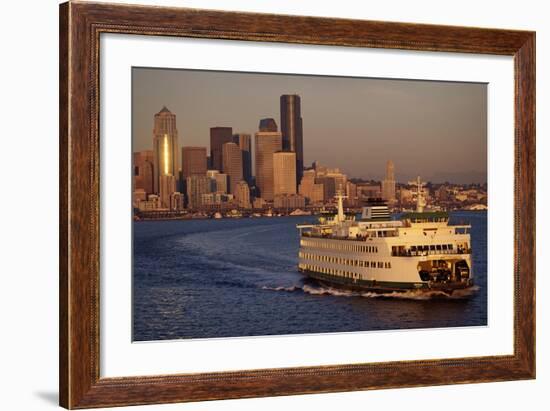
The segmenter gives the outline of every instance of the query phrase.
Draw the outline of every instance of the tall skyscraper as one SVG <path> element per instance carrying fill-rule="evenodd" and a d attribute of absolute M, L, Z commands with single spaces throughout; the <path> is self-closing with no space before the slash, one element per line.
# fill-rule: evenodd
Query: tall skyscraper
<path fill-rule="evenodd" d="M 159 192 L 160 202 L 161 208 L 170 209 L 171 205 L 171 196 L 176 190 L 176 179 L 174 175 L 165 174 L 160 176 L 160 187 Z"/>
<path fill-rule="evenodd" d="M 256 186 L 260 197 L 267 201 L 272 201 L 274 196 L 273 165 L 273 154 L 278 151 L 282 151 L 282 137 L 281 133 L 277 131 L 276 122 L 272 119 L 264 119 L 260 121 L 260 130 L 255 135 L 255 168 Z M 271 125 L 267 128 L 262 126 L 267 124 Z"/>
<path fill-rule="evenodd" d="M 154 173 L 153 188 L 155 193 L 160 193 L 160 176 L 167 175 L 178 176 L 178 134 L 176 126 L 176 116 L 164 106 L 161 111 L 154 115 L 153 143 L 154 153 Z"/>
<path fill-rule="evenodd" d="M 229 182 L 229 193 L 235 194 L 236 186 L 239 181 L 243 180 L 243 176 L 242 157 L 241 151 L 238 145 L 232 142 L 223 144 L 222 149 L 222 168 L 224 173 L 227 174 Z"/>
<path fill-rule="evenodd" d="M 394 164 L 392 160 L 388 160 L 386 166 L 386 174 L 385 178 L 382 182 L 382 195 L 383 199 L 387 201 L 392 206 L 396 201 L 396 185 L 394 169 Z"/>
<path fill-rule="evenodd" d="M 207 152 L 206 147 L 195 147 L 183 146 L 182 149 L 182 175 L 184 179 L 192 175 L 205 175 L 207 170 Z"/>
<path fill-rule="evenodd" d="M 282 143 L 284 151 L 291 151 L 296 153 L 296 157 L 297 185 L 300 182 L 303 174 L 304 163 L 303 150 L 303 129 L 301 113 L 301 100 L 299 95 L 282 95 L 280 98 L 280 109 L 281 123 Z"/>
<path fill-rule="evenodd" d="M 281 194 L 296 194 L 296 153 L 292 152 L 287 152 L 281 151 L 273 154 L 273 171 L 274 175 L 273 179 L 274 183 L 274 187 L 273 191 L 275 196 Z"/>
<path fill-rule="evenodd" d="M 211 163 L 211 168 L 217 170 L 222 171 L 222 155 L 223 157 L 222 148 L 223 144 L 233 142 L 233 136 L 231 127 L 214 127 L 210 129 L 210 137 Z"/>
<path fill-rule="evenodd" d="M 142 189 L 147 195 L 154 193 L 154 186 L 153 182 L 154 178 L 154 153 L 151 149 L 147 151 L 142 151 L 133 153 L 134 177 L 134 190 Z"/>
<path fill-rule="evenodd" d="M 240 148 L 242 156 L 243 170 L 243 178 L 250 186 L 252 183 L 252 166 L 251 143 L 251 138 L 250 134 L 239 133 L 233 135 L 233 140 Z"/>

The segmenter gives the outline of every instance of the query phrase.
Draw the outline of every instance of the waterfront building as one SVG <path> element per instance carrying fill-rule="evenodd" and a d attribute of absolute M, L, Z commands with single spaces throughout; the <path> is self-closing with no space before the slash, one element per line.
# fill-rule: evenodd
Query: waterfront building
<path fill-rule="evenodd" d="M 146 151 L 134 152 L 133 155 L 134 177 L 133 182 L 135 191 L 141 189 L 147 194 L 152 194 L 154 191 L 154 153 L 151 149 Z"/>
<path fill-rule="evenodd" d="M 161 111 L 154 115 L 153 141 L 154 155 L 154 168 L 153 191 L 158 194 L 160 193 L 160 176 L 167 175 L 178 176 L 179 167 L 178 164 L 178 132 L 176 126 L 176 116 L 164 106 Z"/>
<path fill-rule="evenodd" d="M 222 171 L 223 153 L 222 148 L 225 143 L 233 142 L 233 135 L 231 127 L 211 127 L 210 130 L 210 147 L 211 169 Z"/>
<path fill-rule="evenodd" d="M 249 185 L 252 185 L 252 165 L 251 142 L 251 134 L 238 133 L 233 135 L 233 142 L 237 144 L 241 151 L 242 156 L 243 178 Z"/>
<path fill-rule="evenodd" d="M 280 98 L 280 116 L 281 122 L 282 144 L 284 151 L 291 151 L 296 153 L 296 184 L 300 183 L 303 173 L 304 164 L 303 149 L 303 129 L 301 113 L 301 100 L 299 95 L 282 95 Z"/>
<path fill-rule="evenodd" d="M 182 161 L 181 165 L 182 169 L 182 178 L 185 179 L 190 176 L 195 175 L 205 175 L 207 170 L 207 151 L 206 147 L 199 147 L 183 146 L 181 152 L 182 150 Z"/>
<path fill-rule="evenodd" d="M 315 177 L 316 173 L 314 169 L 305 170 L 299 186 L 299 194 L 305 197 L 309 204 L 318 204 L 323 203 L 324 195 L 324 187 L 322 183 L 315 183 Z"/>
<path fill-rule="evenodd" d="M 234 194 L 235 192 L 237 183 L 243 179 L 242 156 L 241 151 L 239 147 L 236 143 L 231 142 L 223 144 L 222 151 L 223 154 L 222 159 L 222 168 L 228 179 L 229 193 Z"/>
<path fill-rule="evenodd" d="M 256 197 L 253 201 L 253 208 L 256 209 L 262 209 L 266 207 L 267 206 L 267 202 L 262 198 L 260 197 Z"/>
<path fill-rule="evenodd" d="M 385 178 L 382 182 L 382 198 L 387 201 L 390 206 L 395 204 L 396 200 L 396 185 L 394 169 L 394 164 L 392 160 L 388 160 L 386 166 L 386 174 Z"/>
<path fill-rule="evenodd" d="M 139 202 L 138 207 L 140 211 L 151 211 L 158 210 L 160 207 L 160 200 L 158 195 L 152 194 L 147 196 L 147 200 Z"/>
<path fill-rule="evenodd" d="M 210 192 L 210 181 L 209 177 L 205 176 L 191 176 L 186 178 L 187 202 L 187 207 L 193 209 L 199 208 L 201 205 L 201 198 L 202 194 L 206 194 Z"/>
<path fill-rule="evenodd" d="M 248 184 L 242 180 L 237 183 L 236 188 L 234 195 L 235 195 L 235 199 L 239 207 L 247 209 L 251 208 L 250 197 L 250 190 Z"/>
<path fill-rule="evenodd" d="M 234 207 L 234 197 L 232 194 L 222 193 L 206 193 L 201 195 L 201 208 L 205 209 L 214 210 L 222 210 L 229 209 Z"/>
<path fill-rule="evenodd" d="M 282 150 L 282 137 L 281 133 L 277 131 L 276 122 L 272 119 L 262 119 L 260 122 L 260 130 L 255 135 L 255 166 L 256 186 L 259 196 L 268 201 L 272 201 L 274 193 L 273 168 L 273 154 Z"/>
<path fill-rule="evenodd" d="M 183 209 L 184 207 L 184 197 L 182 193 L 178 192 L 173 192 L 170 196 L 170 210 L 175 211 L 179 211 Z"/>
<path fill-rule="evenodd" d="M 274 174 L 273 179 L 274 185 L 273 192 L 275 196 L 281 194 L 296 194 L 296 153 L 280 151 L 273 154 L 273 172 Z"/>
<path fill-rule="evenodd" d="M 170 203 L 171 205 L 170 197 L 172 193 L 176 192 L 176 180 L 175 176 L 169 174 L 165 174 L 160 176 L 160 188 L 159 192 L 160 200 L 160 207 L 164 209 L 170 209 Z"/>
<path fill-rule="evenodd" d="M 146 201 L 147 196 L 146 191 L 140 188 L 133 191 L 133 199 L 132 203 L 134 208 L 138 208 L 141 201 Z"/>
<path fill-rule="evenodd" d="M 274 208 L 277 209 L 286 209 L 286 210 L 290 209 L 305 208 L 305 197 L 299 194 L 279 194 L 274 196 Z"/>

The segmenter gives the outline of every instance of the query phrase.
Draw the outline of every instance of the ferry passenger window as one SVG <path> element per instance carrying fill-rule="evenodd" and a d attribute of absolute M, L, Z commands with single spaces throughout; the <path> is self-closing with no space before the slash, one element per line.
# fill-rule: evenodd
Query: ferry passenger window
<path fill-rule="evenodd" d="M 435 246 L 434 245 L 430 245 L 430 251 L 435 251 Z"/>

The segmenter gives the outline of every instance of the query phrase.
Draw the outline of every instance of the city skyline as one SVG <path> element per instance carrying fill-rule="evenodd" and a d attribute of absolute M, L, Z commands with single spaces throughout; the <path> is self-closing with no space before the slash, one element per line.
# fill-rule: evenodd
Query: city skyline
<path fill-rule="evenodd" d="M 397 182 L 405 182 L 420 174 L 424 179 L 435 183 L 447 181 L 455 183 L 483 183 L 487 182 L 486 99 L 486 84 L 480 84 L 308 76 L 236 73 L 184 70 L 139 69 L 133 68 L 133 152 L 151 150 L 151 117 L 165 105 L 177 117 L 178 147 L 204 147 L 211 154 L 211 128 L 230 127 L 233 134 L 254 135 L 258 130 L 258 122 L 264 118 L 274 118 L 281 131 L 282 95 L 286 93 L 298 94 L 298 126 L 293 133 L 302 134 L 304 167 L 310 166 L 313 161 L 339 168 L 351 178 L 383 180 L 386 160 L 390 158 L 397 164 L 395 178 Z M 387 135 L 398 130 L 410 137 L 400 139 L 400 144 L 396 146 L 395 135 Z M 235 84 L 240 84 L 245 79 L 253 84 L 236 93 Z M 399 114 L 406 118 L 414 129 L 405 132 Z M 345 96 L 349 106 L 340 103 L 344 91 L 351 93 Z M 358 95 L 362 96 L 364 105 L 358 108 L 356 102 Z M 335 128 L 343 121 L 346 126 L 339 133 Z M 394 115 L 387 110 L 390 104 L 395 104 Z M 414 96 L 416 101 L 405 109 L 404 101 L 410 103 Z M 326 100 L 319 102 L 317 97 L 324 92 Z M 302 83 L 303 92 L 298 92 L 296 82 Z M 270 90 L 278 87 L 280 91 L 272 95 Z M 329 95 L 328 89 L 336 89 L 337 93 Z M 187 86 L 187 92 L 180 91 L 182 85 Z M 220 87 L 223 79 L 228 87 Z M 254 158 L 250 169 L 255 170 Z M 328 90 L 319 91 L 316 85 Z M 253 86 L 261 83 L 262 89 Z M 200 84 L 200 91 L 193 91 Z"/>

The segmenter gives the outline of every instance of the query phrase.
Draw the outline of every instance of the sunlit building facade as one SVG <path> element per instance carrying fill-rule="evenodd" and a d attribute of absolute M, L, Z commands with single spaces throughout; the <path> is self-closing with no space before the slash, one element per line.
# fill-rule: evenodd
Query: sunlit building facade
<path fill-rule="evenodd" d="M 160 202 L 160 207 L 164 209 L 171 209 L 171 202 L 170 197 L 172 193 L 176 192 L 176 178 L 172 175 L 167 174 L 160 176 L 160 188 L 159 192 Z"/>
<path fill-rule="evenodd" d="M 133 181 L 134 185 L 133 189 L 136 190 L 142 189 L 147 194 L 152 194 L 154 191 L 154 153 L 152 150 L 133 152 L 133 158 L 134 176 Z"/>
<path fill-rule="evenodd" d="M 237 183 L 243 180 L 242 155 L 240 148 L 236 143 L 230 142 L 223 145 L 222 151 L 223 155 L 222 162 L 222 168 L 228 179 L 228 183 L 229 193 L 235 194 Z"/>
<path fill-rule="evenodd" d="M 216 193 L 228 193 L 228 179 L 226 174 L 221 173 L 217 170 L 208 170 L 207 173 L 208 178 L 210 178 L 210 191 Z"/>
<path fill-rule="evenodd" d="M 186 178 L 193 175 L 205 175 L 207 170 L 207 151 L 206 147 L 197 147 L 183 146 L 181 152 L 182 150 L 182 160 L 181 164 L 182 172 L 182 177 Z"/>
<path fill-rule="evenodd" d="M 201 198 L 202 194 L 210 193 L 210 181 L 209 177 L 205 176 L 191 176 L 186 178 L 187 202 L 187 207 L 191 209 L 195 209 L 200 208 L 201 204 Z"/>
<path fill-rule="evenodd" d="M 305 197 L 309 204 L 319 204 L 323 203 L 324 195 L 324 187 L 322 183 L 316 183 L 315 179 L 316 177 L 316 173 L 314 169 L 305 170 L 299 186 L 299 194 Z"/>
<path fill-rule="evenodd" d="M 247 209 L 251 208 L 250 197 L 250 190 L 248 185 L 245 181 L 241 181 L 237 183 L 235 193 L 234 192 L 236 202 L 239 207 Z"/>
<path fill-rule="evenodd" d="M 274 191 L 274 183 L 273 154 L 282 150 L 282 134 L 276 130 L 276 122 L 272 119 L 263 119 L 260 123 L 260 130 L 255 135 L 255 168 L 256 186 L 260 197 L 267 201 L 273 201 Z"/>
<path fill-rule="evenodd" d="M 287 152 L 281 151 L 273 154 L 273 172 L 274 174 L 273 179 L 274 185 L 273 192 L 275 196 L 281 194 L 296 194 L 296 153 L 292 152 Z"/>
<path fill-rule="evenodd" d="M 153 191 L 160 195 L 160 177 L 163 175 L 171 175 L 175 177 L 179 175 L 178 155 L 179 151 L 178 146 L 178 132 L 176 126 L 176 116 L 165 107 L 154 116 L 153 140 L 154 156 L 154 168 Z"/>
<path fill-rule="evenodd" d="M 394 164 L 392 160 L 388 160 L 386 166 L 386 173 L 385 178 L 382 182 L 381 188 L 382 194 L 382 198 L 387 201 L 389 205 L 394 205 L 396 201 L 396 186 Z"/>

